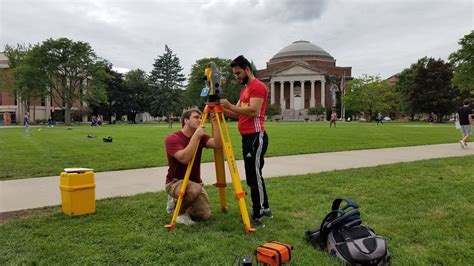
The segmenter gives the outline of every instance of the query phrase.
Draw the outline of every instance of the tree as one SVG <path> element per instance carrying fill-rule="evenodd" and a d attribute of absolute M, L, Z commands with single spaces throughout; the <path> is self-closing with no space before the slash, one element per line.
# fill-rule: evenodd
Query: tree
<path fill-rule="evenodd" d="M 377 76 L 370 76 L 364 75 L 363 77 L 354 79 L 349 82 L 344 94 L 344 103 L 347 111 L 355 113 L 362 112 L 368 113 L 370 120 L 377 112 L 390 112 L 397 109 L 399 103 L 398 98 L 399 98 L 393 86 L 386 81 Z"/>
<path fill-rule="evenodd" d="M 220 67 L 222 76 L 225 80 L 222 86 L 223 95 L 220 97 L 225 98 L 234 103 L 236 103 L 239 99 L 240 91 L 242 87 L 234 77 L 230 64 L 232 60 L 228 59 L 216 58 L 204 58 L 196 61 L 196 62 L 192 67 L 185 93 L 185 106 L 189 107 L 196 106 L 202 109 L 204 107 L 205 101 L 200 95 L 201 91 L 205 85 L 203 78 L 205 70 L 211 62 L 215 63 L 217 67 Z"/>
<path fill-rule="evenodd" d="M 270 116 L 271 121 L 273 121 L 273 117 L 276 115 L 280 115 L 281 113 L 281 109 L 279 104 L 269 104 L 267 107 L 265 115 L 266 114 L 269 118 Z"/>
<path fill-rule="evenodd" d="M 449 63 L 445 63 L 444 60 L 424 57 L 420 59 L 417 63 L 412 65 L 413 73 L 414 73 L 412 86 L 408 92 L 408 99 L 414 112 L 420 112 L 429 113 L 434 112 L 437 116 L 437 121 L 441 122 L 444 115 L 451 113 L 456 110 L 456 105 L 459 101 L 461 92 L 452 86 L 451 82 L 453 75 L 452 69 Z"/>
<path fill-rule="evenodd" d="M 105 90 L 104 86 L 104 82 L 107 78 L 105 70 L 106 62 L 98 59 L 95 53 L 89 44 L 81 41 L 75 42 L 66 38 L 61 38 L 56 40 L 50 39 L 46 40 L 38 47 L 37 60 L 40 61 L 49 79 L 49 84 L 53 92 L 53 98 L 57 104 L 65 107 L 65 120 L 66 124 L 70 124 L 71 120 L 71 108 L 75 100 L 95 99 L 100 102 L 105 100 L 104 98 L 100 99 L 96 99 L 97 96 L 103 97 L 106 94 L 100 91 Z"/>
<path fill-rule="evenodd" d="M 468 91 L 474 97 L 474 31 L 471 31 L 471 33 L 466 35 L 457 43 L 463 47 L 455 52 L 451 54 L 449 58 L 450 62 L 454 69 L 454 76 L 452 80 L 452 83 L 459 88 L 464 91 Z"/>
<path fill-rule="evenodd" d="M 129 71 L 126 75 L 125 88 L 127 95 L 127 99 L 124 105 L 127 113 L 128 119 L 135 122 L 135 118 L 137 114 L 148 110 L 151 97 L 150 92 L 150 88 L 148 82 L 148 78 L 147 73 L 140 69 L 139 69 Z"/>
<path fill-rule="evenodd" d="M 123 106 L 125 101 L 127 103 L 127 93 L 124 85 L 123 74 L 117 72 L 112 69 L 112 64 L 107 64 L 105 67 L 105 71 L 109 78 L 105 82 L 105 90 L 96 90 L 105 94 L 106 100 L 104 101 L 97 101 L 91 98 L 91 102 L 88 102 L 90 108 L 93 114 L 97 115 L 99 114 L 104 115 L 105 119 L 112 123 L 112 117 L 115 113 L 119 118 L 126 113 Z M 99 96 L 97 97 L 101 98 L 104 96 Z"/>
<path fill-rule="evenodd" d="M 17 44 L 16 48 L 8 45 L 5 46 L 5 53 L 9 60 L 9 66 L 11 70 L 11 74 L 6 74 L 9 72 L 5 72 L 2 76 L 2 90 L 6 90 L 19 97 L 20 101 L 25 107 L 28 112 L 30 112 L 30 107 L 33 100 L 37 100 L 46 97 L 48 94 L 48 78 L 45 72 L 41 67 L 37 54 L 38 50 L 37 46 L 27 45 L 29 46 Z M 35 113 L 33 109 L 33 122 L 35 119 Z"/>
<path fill-rule="evenodd" d="M 411 103 L 408 98 L 409 93 L 413 87 L 414 81 L 414 77 L 415 73 L 414 68 L 407 68 L 402 71 L 399 76 L 399 80 L 395 86 L 396 90 L 400 95 L 400 112 L 403 114 L 408 114 L 413 118 L 415 114 L 411 105 Z"/>
<path fill-rule="evenodd" d="M 172 113 L 180 113 L 183 107 L 183 93 L 182 89 L 185 78 L 182 72 L 183 69 L 180 65 L 179 59 L 166 44 L 165 47 L 165 53 L 157 58 L 153 65 L 154 67 L 150 74 L 151 96 L 151 100 L 150 113 L 155 116 L 162 115 L 168 115 Z"/>

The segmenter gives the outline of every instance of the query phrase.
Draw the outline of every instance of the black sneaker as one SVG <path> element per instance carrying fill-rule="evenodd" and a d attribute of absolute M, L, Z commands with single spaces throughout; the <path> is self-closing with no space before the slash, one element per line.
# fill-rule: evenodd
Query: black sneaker
<path fill-rule="evenodd" d="M 263 216 L 258 218 L 256 218 L 252 215 L 251 214 L 250 218 L 252 226 L 257 227 L 265 227 L 265 225 L 263 221 L 264 221 L 264 217 Z"/>
<path fill-rule="evenodd" d="M 263 209 L 262 217 L 263 216 L 265 216 L 271 219 L 273 218 L 273 216 L 270 208 L 266 208 L 268 209 Z"/>

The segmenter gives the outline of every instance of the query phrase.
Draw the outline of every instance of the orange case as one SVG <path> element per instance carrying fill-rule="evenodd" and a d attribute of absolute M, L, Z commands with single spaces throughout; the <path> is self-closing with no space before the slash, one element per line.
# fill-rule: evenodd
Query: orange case
<path fill-rule="evenodd" d="M 271 265 L 280 265 L 291 260 L 291 250 L 294 248 L 290 245 L 289 245 L 275 241 L 271 241 L 262 245 L 257 248 L 256 253 L 256 258 L 257 262 L 263 263 Z"/>

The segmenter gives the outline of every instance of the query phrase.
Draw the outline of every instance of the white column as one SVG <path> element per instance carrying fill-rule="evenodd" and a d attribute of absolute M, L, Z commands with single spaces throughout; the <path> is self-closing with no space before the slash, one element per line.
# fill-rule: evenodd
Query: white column
<path fill-rule="evenodd" d="M 311 80 L 311 85 L 310 102 L 310 107 L 315 107 L 315 81 L 313 80 Z"/>
<path fill-rule="evenodd" d="M 270 91 L 271 97 L 271 104 L 274 104 L 275 102 L 275 94 L 274 96 L 275 92 L 274 83 L 272 80 L 271 85 L 271 93 Z"/>
<path fill-rule="evenodd" d="M 281 111 L 284 112 L 282 111 L 286 109 L 285 107 L 284 94 L 284 82 L 281 81 L 280 84 L 280 97 Z"/>
<path fill-rule="evenodd" d="M 288 109 L 293 109 L 294 107 L 294 81 L 290 81 L 290 108 Z"/>
<path fill-rule="evenodd" d="M 321 80 L 321 103 L 322 107 L 325 107 L 325 80 Z"/>
<path fill-rule="evenodd" d="M 300 81 L 301 83 L 301 100 L 302 104 L 301 109 L 305 109 L 305 92 L 304 81 Z"/>

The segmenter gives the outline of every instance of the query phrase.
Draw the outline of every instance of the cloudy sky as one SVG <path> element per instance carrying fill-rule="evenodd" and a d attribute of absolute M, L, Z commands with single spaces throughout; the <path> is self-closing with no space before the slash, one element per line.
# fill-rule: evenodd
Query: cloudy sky
<path fill-rule="evenodd" d="M 355 77 L 365 74 L 380 75 L 383 79 L 400 71 L 424 56 L 446 59 L 451 53 L 459 48 L 458 40 L 473 30 L 474 5 L 472 0 L 446 0 L 430 1 L 408 0 L 352 0 L 208 0 L 0 0 L 0 50 L 7 44 L 26 43 L 34 44 L 50 38 L 66 37 L 74 40 L 88 42 L 100 57 L 107 59 L 118 69 L 140 69 L 150 71 L 155 58 L 164 53 L 164 45 L 168 45 L 179 58 L 185 74 L 189 74 L 191 67 L 198 59 L 209 57 L 233 58 L 241 54 L 252 60 L 259 69 L 264 68 L 271 57 L 284 47 L 297 40 L 306 40 L 321 47 L 337 59 L 337 66 L 351 66 Z"/>

